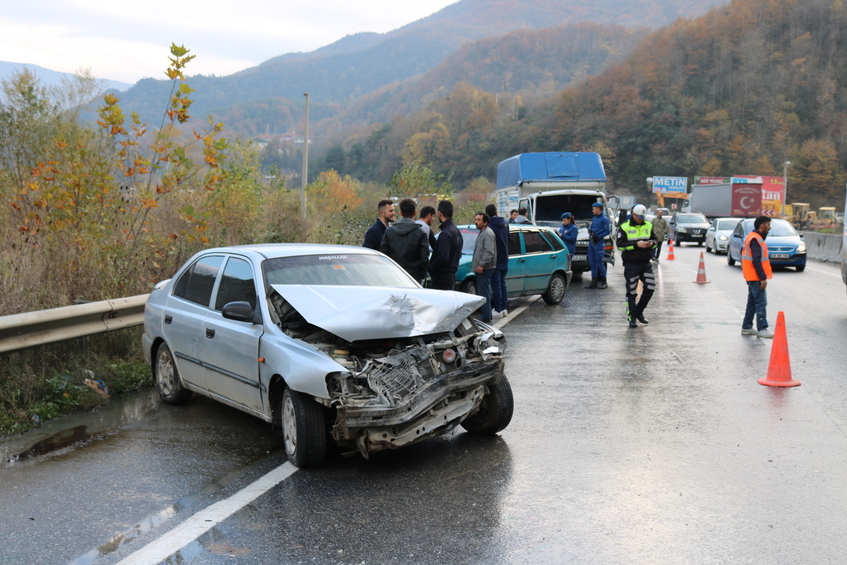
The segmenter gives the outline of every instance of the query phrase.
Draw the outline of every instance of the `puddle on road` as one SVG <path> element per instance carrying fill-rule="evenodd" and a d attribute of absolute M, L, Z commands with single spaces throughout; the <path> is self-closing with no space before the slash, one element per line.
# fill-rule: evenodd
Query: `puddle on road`
<path fill-rule="evenodd" d="M 131 423 L 142 419 L 160 406 L 155 387 L 110 399 L 108 403 L 95 411 L 79 413 L 46 422 L 41 427 L 18 436 L 0 439 L 0 468 L 5 467 L 89 443 L 99 437 L 105 437 L 109 432 Z"/>

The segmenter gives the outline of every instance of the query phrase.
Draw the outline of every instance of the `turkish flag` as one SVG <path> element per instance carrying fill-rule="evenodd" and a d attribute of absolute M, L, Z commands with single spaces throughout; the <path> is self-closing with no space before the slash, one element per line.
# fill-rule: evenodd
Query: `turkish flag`
<path fill-rule="evenodd" d="M 762 201 L 762 189 L 761 184 L 732 184 L 732 198 L 731 207 L 733 216 L 752 217 L 761 215 Z"/>

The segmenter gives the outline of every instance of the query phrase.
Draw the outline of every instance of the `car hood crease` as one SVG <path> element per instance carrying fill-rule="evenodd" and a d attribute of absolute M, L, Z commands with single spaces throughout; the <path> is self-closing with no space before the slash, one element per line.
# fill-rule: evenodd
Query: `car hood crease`
<path fill-rule="evenodd" d="M 483 302 L 485 298 L 458 292 L 416 288 L 292 285 L 270 285 L 275 290 L 311 324 L 332 333 L 349 342 L 362 340 L 412 337 L 452 331 Z"/>

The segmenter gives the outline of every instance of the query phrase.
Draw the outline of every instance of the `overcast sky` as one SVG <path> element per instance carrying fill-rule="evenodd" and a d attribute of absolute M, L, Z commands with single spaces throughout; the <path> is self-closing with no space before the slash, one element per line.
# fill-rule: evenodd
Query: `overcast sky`
<path fill-rule="evenodd" d="M 458 0 L 74 0 L 3 0 L 0 10 L 0 61 L 34 64 L 56 71 L 73 72 L 87 66 L 96 77 L 132 83 L 144 77 L 163 78 L 172 41 L 189 49 L 196 57 L 187 67 L 187 74 L 226 75 L 258 64 L 272 57 L 292 52 L 308 52 L 358 32 L 388 32 L 434 13 Z"/>

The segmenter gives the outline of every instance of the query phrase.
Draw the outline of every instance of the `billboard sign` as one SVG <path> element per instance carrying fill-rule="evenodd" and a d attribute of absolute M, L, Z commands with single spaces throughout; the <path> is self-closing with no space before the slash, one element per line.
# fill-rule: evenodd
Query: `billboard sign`
<path fill-rule="evenodd" d="M 730 178 L 726 177 L 717 177 L 701 176 L 697 176 L 694 180 L 694 184 L 727 184 L 730 182 Z"/>
<path fill-rule="evenodd" d="M 761 184 L 732 183 L 732 197 L 731 208 L 733 216 L 751 217 L 760 215 L 762 208 L 762 193 Z"/>
<path fill-rule="evenodd" d="M 653 192 L 669 195 L 678 194 L 686 194 L 687 192 L 688 181 L 687 177 L 671 177 L 653 176 Z"/>

